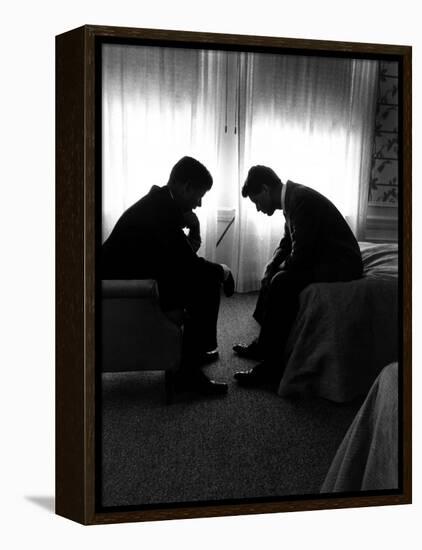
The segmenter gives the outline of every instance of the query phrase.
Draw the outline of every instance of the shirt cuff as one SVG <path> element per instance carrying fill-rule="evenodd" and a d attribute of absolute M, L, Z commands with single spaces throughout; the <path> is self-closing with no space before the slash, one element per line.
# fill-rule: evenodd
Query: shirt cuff
<path fill-rule="evenodd" d="M 231 272 L 230 268 L 225 264 L 220 264 L 223 269 L 224 272 L 223 279 L 225 281 L 227 280 Z"/>

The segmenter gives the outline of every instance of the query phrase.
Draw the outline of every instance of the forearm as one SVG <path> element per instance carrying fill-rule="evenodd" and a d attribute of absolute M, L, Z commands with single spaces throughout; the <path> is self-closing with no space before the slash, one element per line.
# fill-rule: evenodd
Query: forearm
<path fill-rule="evenodd" d="M 194 252 L 198 251 L 200 247 L 202 242 L 201 239 L 199 227 L 197 228 L 199 229 L 190 229 L 187 238 Z"/>
<path fill-rule="evenodd" d="M 188 241 L 194 252 L 198 251 L 201 245 L 200 226 L 199 220 L 196 215 L 192 212 L 185 213 L 185 219 L 186 225 L 184 226 L 188 229 L 188 233 L 186 236 Z"/>
<path fill-rule="evenodd" d="M 315 256 L 317 249 L 317 244 L 315 241 L 313 233 L 308 235 L 300 235 L 298 239 L 294 239 L 291 253 L 285 258 L 282 264 L 282 268 L 291 271 L 302 271 L 307 269 L 315 263 Z"/>
<path fill-rule="evenodd" d="M 285 231 L 285 235 L 280 242 L 279 246 L 275 250 L 271 258 L 267 264 L 266 264 L 264 277 L 268 275 L 270 276 L 280 270 L 280 267 L 289 256 L 291 253 L 291 241 L 289 233 L 287 226 L 286 225 Z"/>
<path fill-rule="evenodd" d="M 290 231 L 290 247 L 289 254 L 283 259 L 282 268 L 290 271 L 295 270 L 305 270 L 314 263 L 318 248 L 318 239 L 320 232 L 320 214 L 317 214 L 310 203 L 304 200 L 299 203 L 291 214 L 289 227 Z"/>

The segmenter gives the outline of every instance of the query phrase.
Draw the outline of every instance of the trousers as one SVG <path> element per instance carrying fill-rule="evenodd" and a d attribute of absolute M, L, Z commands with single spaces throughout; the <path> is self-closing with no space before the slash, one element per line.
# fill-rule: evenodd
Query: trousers
<path fill-rule="evenodd" d="M 283 362 L 283 356 L 286 344 L 299 309 L 299 295 L 310 284 L 320 282 L 337 282 L 353 280 L 362 277 L 362 266 L 347 266 L 336 265 L 332 266 L 323 266 L 318 269 L 313 269 L 298 271 L 279 270 L 269 281 L 263 281 L 253 316 L 260 325 L 260 331 L 258 339 L 258 344 L 262 352 L 265 365 L 269 369 L 282 376 L 285 366 Z"/>
<path fill-rule="evenodd" d="M 169 276 L 158 278 L 158 284 L 161 306 L 164 312 L 176 308 L 184 310 L 183 325 L 182 368 L 187 369 L 196 368 L 198 356 L 217 347 L 217 326 L 220 302 L 221 285 L 223 278 L 223 268 L 218 264 L 204 260 L 196 265 L 194 269 L 182 276 L 179 271 L 169 272 Z"/>

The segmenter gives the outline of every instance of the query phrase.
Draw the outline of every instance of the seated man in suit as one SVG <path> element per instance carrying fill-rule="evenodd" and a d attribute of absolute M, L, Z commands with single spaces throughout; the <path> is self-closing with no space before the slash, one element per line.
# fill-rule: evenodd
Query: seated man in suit
<path fill-rule="evenodd" d="M 298 309 L 300 292 L 309 284 L 319 282 L 349 281 L 362 276 L 362 259 L 358 243 L 344 218 L 333 204 L 325 197 L 311 188 L 288 181 L 284 184 L 271 168 L 257 165 L 250 169 L 242 190 L 242 197 L 248 197 L 255 204 L 258 211 L 270 216 L 277 210 L 282 210 L 285 218 L 285 233 L 266 268 L 253 318 L 260 324 L 260 336 L 249 345 L 236 344 L 233 349 L 239 356 L 258 360 L 262 360 L 254 368 L 236 373 L 235 378 L 240 385 L 255 386 L 267 383 L 279 383 L 284 370 L 283 359 L 284 348 Z"/>
<path fill-rule="evenodd" d="M 154 186 L 147 195 L 142 198 L 122 214 L 102 248 L 102 279 L 155 279 L 158 284 L 161 307 L 166 311 L 182 308 L 185 312 L 182 357 L 182 365 L 175 388 L 197 391 L 207 395 L 227 393 L 227 385 L 210 380 L 198 367 L 218 357 L 216 330 L 220 299 L 220 289 L 222 285 L 226 294 L 231 295 L 234 291 L 234 281 L 228 266 L 207 261 L 196 254 L 201 244 L 199 222 L 192 210 L 201 205 L 202 198 L 212 185 L 212 178 L 206 167 L 192 157 L 183 157 L 172 169 L 167 185 L 160 187 Z M 182 228 L 189 228 L 187 236 Z"/>

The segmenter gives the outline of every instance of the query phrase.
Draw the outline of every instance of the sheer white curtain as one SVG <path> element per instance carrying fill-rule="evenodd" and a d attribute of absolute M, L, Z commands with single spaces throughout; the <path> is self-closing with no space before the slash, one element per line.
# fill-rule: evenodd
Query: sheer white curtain
<path fill-rule="evenodd" d="M 104 45 L 103 49 L 102 118 L 103 185 L 102 189 L 103 239 L 107 237 L 121 213 L 150 190 L 152 185 L 164 185 L 175 162 L 184 155 L 193 156 L 205 164 L 213 176 L 214 184 L 197 213 L 200 219 L 203 244 L 199 253 L 212 260 L 216 257 L 217 208 L 234 208 L 236 212 L 235 236 L 231 265 L 236 277 L 239 292 L 258 289 L 264 266 L 281 237 L 285 220 L 278 210 L 271 219 L 256 212 L 251 202 L 242 198 L 240 191 L 248 170 L 253 164 L 264 164 L 273 168 L 284 181 L 290 179 L 317 189 L 332 200 L 347 219 L 358 238 L 365 223 L 374 114 L 377 61 L 252 53 L 243 53 L 177 48 L 119 45 Z"/>
<path fill-rule="evenodd" d="M 239 139 L 239 189 L 245 179 L 249 168 L 257 163 L 271 166 L 284 182 L 289 179 L 316 189 L 332 200 L 346 218 L 359 239 L 365 221 L 370 169 L 370 161 L 374 114 L 377 61 L 247 53 L 241 55 L 241 81 L 245 82 L 240 93 L 240 119 L 242 123 Z M 264 266 L 283 234 L 284 220 L 281 211 L 276 211 L 271 219 L 257 212 L 251 202 L 242 198 L 239 191 L 238 213 L 235 234 L 236 243 L 233 263 L 236 268 L 237 288 L 240 292 L 258 289 Z"/>
<path fill-rule="evenodd" d="M 163 185 L 167 183 L 171 168 L 183 156 L 187 155 L 195 157 L 207 166 L 214 178 L 214 187 L 206 196 L 202 207 L 196 211 L 200 219 L 203 242 L 200 252 L 212 260 L 215 256 L 216 220 L 215 188 L 218 184 L 218 174 L 222 173 L 219 158 L 221 127 L 224 123 L 225 79 L 225 60 L 222 52 L 193 49 L 118 45 L 104 45 L 103 49 L 102 104 L 103 167 L 102 182 L 102 215 L 103 241 L 108 236 L 119 216 L 132 204 L 148 192 L 152 185 Z"/>

